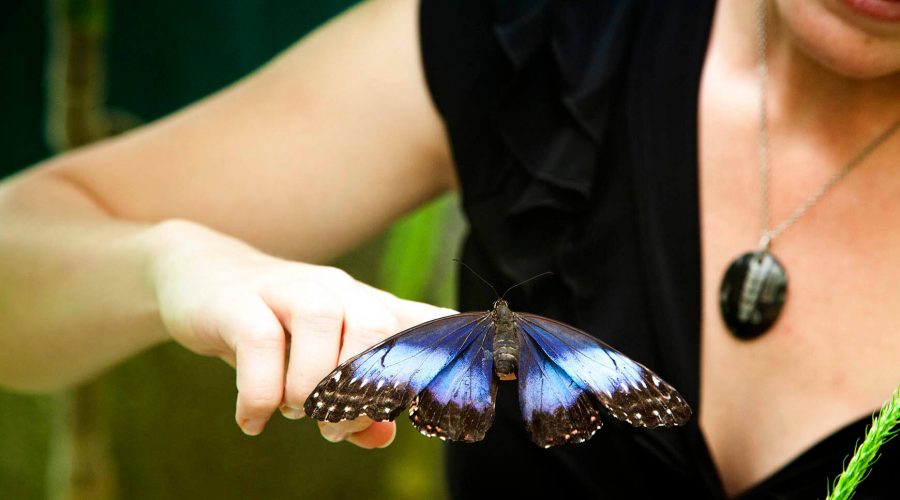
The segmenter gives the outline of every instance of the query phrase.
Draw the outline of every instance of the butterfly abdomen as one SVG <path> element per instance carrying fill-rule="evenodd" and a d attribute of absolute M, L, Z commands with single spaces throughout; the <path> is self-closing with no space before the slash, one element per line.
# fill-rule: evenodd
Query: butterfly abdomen
<path fill-rule="evenodd" d="M 497 376 L 502 379 L 508 379 L 517 373 L 519 341 L 512 314 L 505 301 L 498 301 L 492 313 L 495 330 L 493 342 L 494 351 L 493 355 L 494 367 Z"/>

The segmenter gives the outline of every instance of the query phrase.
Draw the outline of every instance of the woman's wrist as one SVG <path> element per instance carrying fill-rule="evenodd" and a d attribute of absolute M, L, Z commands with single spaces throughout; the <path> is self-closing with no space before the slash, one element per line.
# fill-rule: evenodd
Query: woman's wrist
<path fill-rule="evenodd" d="M 0 294 L 3 298 L 0 308 L 0 385 L 29 392 L 43 392 L 78 383 L 145 349 L 168 340 L 160 319 L 153 283 L 148 279 L 154 253 L 154 227 L 87 214 L 82 217 L 6 212 L 2 214 L 5 232 L 0 239 Z"/>

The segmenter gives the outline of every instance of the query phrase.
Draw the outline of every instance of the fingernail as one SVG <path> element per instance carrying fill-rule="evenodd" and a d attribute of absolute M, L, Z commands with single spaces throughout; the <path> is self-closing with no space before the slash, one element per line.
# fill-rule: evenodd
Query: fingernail
<path fill-rule="evenodd" d="M 373 449 L 372 444 L 369 442 L 371 439 L 360 438 L 353 434 L 349 434 L 345 439 L 347 442 L 357 446 L 364 449 Z M 374 448 L 380 449 L 388 447 L 394 441 L 395 435 L 392 435 L 388 441 L 381 445 Z"/>
<path fill-rule="evenodd" d="M 325 423 L 327 424 L 323 424 L 320 430 L 323 437 L 327 440 L 331 442 L 335 443 L 343 441 L 347 437 L 347 433 L 339 426 L 332 424 Z"/>
<path fill-rule="evenodd" d="M 396 428 L 394 428 L 394 432 L 392 433 L 390 438 L 387 442 L 377 448 L 382 449 L 387 447 L 391 445 L 395 439 L 396 437 L 397 431 L 396 433 Z"/>
<path fill-rule="evenodd" d="M 243 432 L 248 435 L 253 436 L 260 434 L 263 430 L 265 425 L 265 421 L 260 419 L 247 419 L 242 422 L 240 426 Z"/>
<path fill-rule="evenodd" d="M 286 405 L 281 405 L 280 410 L 281 414 L 286 418 L 293 420 L 299 419 L 305 416 L 304 410 L 302 408 L 298 408 Z"/>
<path fill-rule="evenodd" d="M 363 431 L 352 433 L 346 437 L 346 441 L 359 447 L 365 449 L 379 449 L 388 447 L 394 440 L 396 436 L 396 426 L 392 425 L 386 426 L 380 423 Z M 384 431 L 390 429 L 390 435 L 385 436 Z M 379 445 L 377 443 L 387 437 L 386 441 Z"/>

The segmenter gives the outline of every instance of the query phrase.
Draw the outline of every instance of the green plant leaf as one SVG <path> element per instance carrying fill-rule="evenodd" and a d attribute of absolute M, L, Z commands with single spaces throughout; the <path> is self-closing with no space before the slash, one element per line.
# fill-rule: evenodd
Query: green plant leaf
<path fill-rule="evenodd" d="M 864 441 L 857 446 L 854 454 L 847 464 L 843 472 L 835 480 L 829 489 L 827 499 L 832 500 L 848 500 L 853 497 L 858 486 L 868 475 L 873 465 L 878 459 L 878 451 L 881 446 L 896 436 L 900 429 L 900 386 L 883 406 L 878 415 L 873 417 L 873 424 L 868 428 Z"/>

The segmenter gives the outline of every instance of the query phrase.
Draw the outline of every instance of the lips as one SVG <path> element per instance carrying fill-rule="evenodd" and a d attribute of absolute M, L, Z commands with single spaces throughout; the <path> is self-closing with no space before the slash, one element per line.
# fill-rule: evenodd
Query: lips
<path fill-rule="evenodd" d="M 855 12 L 876 20 L 886 22 L 900 22 L 900 0 L 842 0 L 842 2 Z"/>

